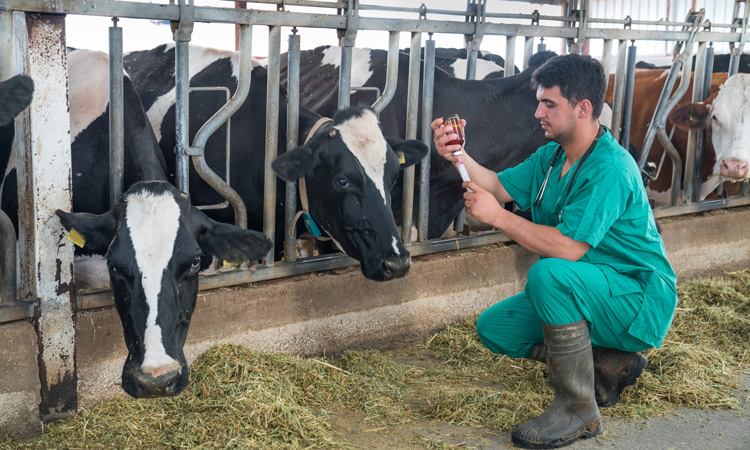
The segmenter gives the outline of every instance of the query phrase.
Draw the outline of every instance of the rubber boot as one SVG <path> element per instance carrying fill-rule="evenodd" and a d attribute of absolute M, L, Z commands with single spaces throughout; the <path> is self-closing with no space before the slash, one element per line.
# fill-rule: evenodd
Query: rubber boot
<path fill-rule="evenodd" d="M 588 438 L 598 435 L 601 431 L 601 416 L 594 397 L 594 372 L 591 345 L 587 322 L 583 320 L 572 324 L 560 325 L 542 324 L 544 335 L 547 364 L 549 368 L 550 382 L 555 392 L 555 397 L 549 408 L 538 417 L 515 427 L 512 433 L 512 443 L 519 447 L 533 449 L 546 449 L 563 447 L 572 443 L 581 438 Z"/>
<path fill-rule="evenodd" d="M 592 349 L 594 362 L 595 384 L 595 395 L 598 407 L 607 407 L 612 406 L 618 402 L 620 396 L 625 388 L 634 384 L 643 372 L 648 360 L 642 353 L 628 352 L 610 348 L 596 347 Z M 547 363 L 544 343 L 534 345 L 528 358 L 537 361 Z"/>

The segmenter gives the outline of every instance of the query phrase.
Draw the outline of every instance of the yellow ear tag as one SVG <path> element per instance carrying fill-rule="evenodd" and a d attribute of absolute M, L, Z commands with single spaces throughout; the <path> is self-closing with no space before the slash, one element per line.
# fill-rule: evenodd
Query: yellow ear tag
<path fill-rule="evenodd" d="M 68 235 L 68 240 L 72 242 L 77 246 L 80 248 L 83 248 L 85 244 L 85 237 L 82 235 L 76 230 L 71 228 Z"/>
<path fill-rule="evenodd" d="M 399 164 L 405 164 L 405 156 L 403 152 L 397 152 L 398 160 L 399 160 Z"/>
<path fill-rule="evenodd" d="M 241 265 L 242 264 L 229 262 L 225 260 L 224 260 L 222 264 L 224 266 L 230 266 L 237 267 Z"/>

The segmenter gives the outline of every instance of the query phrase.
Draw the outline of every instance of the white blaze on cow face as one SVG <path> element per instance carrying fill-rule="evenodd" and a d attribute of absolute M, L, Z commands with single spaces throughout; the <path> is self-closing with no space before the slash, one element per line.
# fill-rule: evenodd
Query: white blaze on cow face
<path fill-rule="evenodd" d="M 127 196 L 127 205 L 126 222 L 135 252 L 135 259 L 142 278 L 142 284 L 146 302 L 149 308 L 144 338 L 145 352 L 142 367 L 143 372 L 151 372 L 155 369 L 169 367 L 176 368 L 180 365 L 167 354 L 163 344 L 161 327 L 156 323 L 158 312 L 158 303 L 163 274 L 172 256 L 179 225 L 180 209 L 174 198 L 168 193 L 157 195 L 147 192 L 140 192 Z M 155 377 L 164 373 L 152 373 Z"/>
<path fill-rule="evenodd" d="M 716 156 L 716 163 L 713 174 L 732 181 L 747 180 L 750 176 L 750 171 L 748 167 L 750 163 L 750 74 L 737 74 L 727 79 L 721 87 L 719 92 L 713 102 L 711 123 L 712 133 L 712 141 Z"/>
<path fill-rule="evenodd" d="M 363 110 L 361 117 L 353 117 L 334 127 L 338 130 L 345 145 L 355 156 L 380 193 L 386 206 L 387 206 L 386 196 L 384 188 L 384 180 L 387 149 L 387 144 L 378 123 L 376 115 L 371 110 Z"/>

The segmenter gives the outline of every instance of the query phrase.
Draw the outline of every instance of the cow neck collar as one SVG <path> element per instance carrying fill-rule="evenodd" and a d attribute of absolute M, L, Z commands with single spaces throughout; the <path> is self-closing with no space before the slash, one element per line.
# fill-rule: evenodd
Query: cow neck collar
<path fill-rule="evenodd" d="M 302 209 L 296 213 L 288 231 L 290 236 L 294 236 L 294 231 L 298 219 L 302 216 L 307 230 L 317 239 L 322 240 L 330 240 L 330 237 L 323 237 L 320 229 L 314 221 L 309 211 L 309 204 L 306 189 L 305 177 L 299 177 L 298 184 Z M 305 140 L 304 145 L 312 138 L 320 127 L 333 119 L 322 117 L 313 125 Z"/>

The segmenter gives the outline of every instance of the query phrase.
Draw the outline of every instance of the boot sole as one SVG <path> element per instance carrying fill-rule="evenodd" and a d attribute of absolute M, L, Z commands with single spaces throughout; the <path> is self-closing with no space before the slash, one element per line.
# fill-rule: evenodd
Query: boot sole
<path fill-rule="evenodd" d="M 601 433 L 601 420 L 597 419 L 595 422 L 596 424 L 593 430 L 589 429 L 593 426 L 593 422 L 588 424 L 578 435 L 565 437 L 546 442 L 530 442 L 516 437 L 512 435 L 511 440 L 515 447 L 530 449 L 553 449 L 567 446 L 580 439 L 586 439 L 597 436 Z"/>

